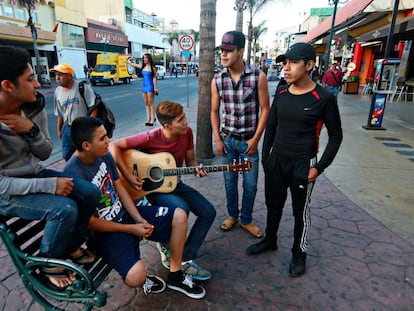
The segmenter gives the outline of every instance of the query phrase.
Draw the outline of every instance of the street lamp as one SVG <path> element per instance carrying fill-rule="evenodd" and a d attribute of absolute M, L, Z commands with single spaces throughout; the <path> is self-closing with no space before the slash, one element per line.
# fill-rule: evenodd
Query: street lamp
<path fill-rule="evenodd" d="M 165 17 L 159 18 L 156 13 L 152 12 L 154 13 L 151 13 L 151 16 L 157 19 L 157 27 L 161 21 L 162 25 L 162 33 L 161 33 L 163 37 L 162 39 L 163 45 L 163 65 L 165 69 L 166 67 L 166 59 L 165 42 L 165 34 L 166 36 L 165 27 Z"/>
<path fill-rule="evenodd" d="M 338 3 L 344 4 L 349 0 L 328 0 L 328 4 L 330 5 L 334 4 L 334 9 L 333 13 L 331 26 L 330 31 L 329 39 L 327 45 L 325 61 L 325 71 L 329 69 L 328 68 L 330 57 L 331 41 L 332 43 L 334 29 L 335 27 L 335 22 L 336 14 Z"/>

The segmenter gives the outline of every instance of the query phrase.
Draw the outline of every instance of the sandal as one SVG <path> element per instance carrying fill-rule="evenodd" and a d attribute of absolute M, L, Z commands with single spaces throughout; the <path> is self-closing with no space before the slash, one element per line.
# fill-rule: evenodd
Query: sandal
<path fill-rule="evenodd" d="M 223 222 L 220 227 L 221 230 L 226 232 L 231 230 L 236 223 L 238 222 L 238 219 L 230 216 L 231 217 L 226 218 Z"/>
<path fill-rule="evenodd" d="M 45 282 L 48 286 L 57 291 L 64 291 L 68 286 L 72 285 L 75 280 L 73 274 L 72 274 L 67 270 L 62 268 L 56 267 L 41 267 L 40 272 L 40 276 L 43 282 Z M 60 279 L 69 279 L 73 282 L 71 282 L 65 286 L 59 286 L 53 282 L 51 281 L 54 280 L 57 282 Z"/>
<path fill-rule="evenodd" d="M 240 224 L 241 227 L 246 230 L 252 235 L 257 238 L 261 238 L 263 237 L 263 233 L 262 232 L 257 226 L 251 223 L 249 224 Z"/>
<path fill-rule="evenodd" d="M 76 253 L 80 250 L 80 254 L 78 255 L 71 255 L 71 253 L 68 257 L 70 260 L 79 265 L 82 265 L 91 263 L 95 261 L 95 255 L 91 252 L 88 250 L 83 248 L 79 248 L 78 251 L 73 252 Z"/>

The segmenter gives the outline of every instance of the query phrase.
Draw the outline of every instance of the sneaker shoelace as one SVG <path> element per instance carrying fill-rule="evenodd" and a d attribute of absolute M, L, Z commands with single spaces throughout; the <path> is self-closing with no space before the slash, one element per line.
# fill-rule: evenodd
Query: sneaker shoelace
<path fill-rule="evenodd" d="M 147 277 L 143 286 L 143 290 L 145 295 L 148 295 L 146 294 L 151 293 L 151 289 L 154 284 L 155 283 L 148 278 Z"/>
<path fill-rule="evenodd" d="M 192 277 L 188 275 L 185 275 L 185 277 L 183 281 L 183 284 L 189 286 L 187 287 L 193 288 L 194 282 L 192 281 Z"/>

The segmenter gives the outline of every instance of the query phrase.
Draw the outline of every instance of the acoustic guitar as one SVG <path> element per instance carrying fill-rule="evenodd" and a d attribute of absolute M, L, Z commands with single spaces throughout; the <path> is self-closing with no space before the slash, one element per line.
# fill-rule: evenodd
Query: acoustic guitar
<path fill-rule="evenodd" d="M 153 154 L 149 154 L 133 149 L 123 151 L 122 155 L 128 171 L 144 180 L 144 182 L 141 190 L 134 189 L 123 176 L 121 172 L 119 172 L 121 182 L 131 196 L 133 200 L 140 198 L 149 193 L 156 192 L 168 193 L 174 191 L 178 182 L 180 175 L 196 174 L 197 167 L 176 167 L 176 163 L 175 159 L 171 153 L 164 152 Z M 242 162 L 227 165 L 214 165 L 202 166 L 206 172 L 223 172 L 221 171 L 237 172 L 250 171 L 252 164 L 247 160 Z"/>

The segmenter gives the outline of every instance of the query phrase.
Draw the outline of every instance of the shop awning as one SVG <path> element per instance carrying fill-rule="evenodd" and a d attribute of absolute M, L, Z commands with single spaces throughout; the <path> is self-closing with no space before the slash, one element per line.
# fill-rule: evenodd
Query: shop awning
<path fill-rule="evenodd" d="M 354 0 L 349 2 L 344 6 L 337 11 L 335 21 L 335 27 L 342 25 L 356 16 L 362 12 L 373 0 Z M 330 30 L 332 22 L 332 17 L 325 19 L 322 23 L 308 31 L 307 35 L 302 39 L 302 42 L 310 42 L 319 38 L 326 35 Z"/>
<path fill-rule="evenodd" d="M 414 15 L 406 17 L 396 21 L 394 29 L 394 33 L 393 36 L 394 40 L 411 40 L 414 36 Z M 383 40 L 389 35 L 390 25 L 388 25 L 383 27 L 370 31 L 364 34 L 359 37 L 358 41 L 363 42 Z"/>
<path fill-rule="evenodd" d="M 25 27 L 5 24 L 0 24 L 0 39 L 15 41 L 24 42 L 33 42 L 32 35 L 29 27 Z M 55 44 L 56 33 L 43 30 L 37 29 L 37 42 L 40 44 Z"/>

